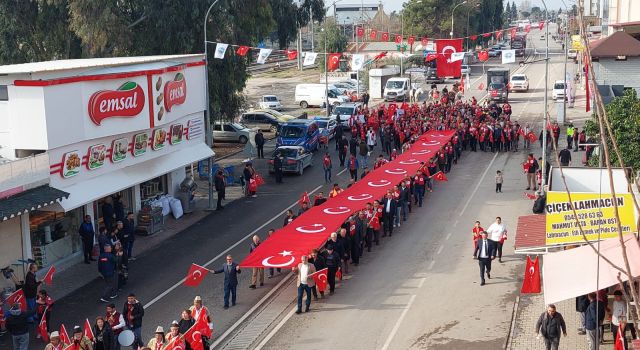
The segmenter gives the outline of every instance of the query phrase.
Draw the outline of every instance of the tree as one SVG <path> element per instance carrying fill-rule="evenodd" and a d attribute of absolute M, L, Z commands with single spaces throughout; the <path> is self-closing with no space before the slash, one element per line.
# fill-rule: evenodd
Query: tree
<path fill-rule="evenodd" d="M 640 130 L 640 101 L 634 89 L 627 89 L 623 96 L 616 97 L 605 107 L 609 121 L 625 166 L 631 167 L 635 170 L 640 169 L 640 135 L 637 130 Z M 585 125 L 587 135 L 599 135 L 599 128 L 596 115 L 592 119 L 587 121 Z M 590 160 L 590 166 L 598 166 L 598 158 L 593 156 Z M 614 166 L 620 165 L 616 157 L 611 158 Z M 609 147 L 612 148 L 612 144 L 607 137 Z"/>
<path fill-rule="evenodd" d="M 531 15 L 531 13 L 527 11 L 522 11 L 521 14 L 523 18 L 529 18 Z"/>
<path fill-rule="evenodd" d="M 276 30 L 279 48 L 283 49 L 287 48 L 289 43 L 296 37 L 298 28 L 305 26 L 309 23 L 311 13 L 313 13 L 313 20 L 320 21 L 324 19 L 324 0 L 305 0 L 299 7 L 290 0 L 269 0 L 272 9 L 273 17 L 277 26 Z"/>
<path fill-rule="evenodd" d="M 518 10 L 517 10 L 515 2 L 512 2 L 511 10 L 512 12 L 512 18 L 515 20 L 519 19 L 518 18 Z"/>
<path fill-rule="evenodd" d="M 323 26 L 320 38 L 320 42 L 323 48 L 324 52 L 333 53 L 344 52 L 346 48 L 348 43 L 348 39 L 344 36 L 340 28 L 336 26 L 334 20 L 329 20 Z M 319 61 L 320 66 L 322 71 L 324 71 L 325 65 L 325 58 L 323 54 Z"/>
<path fill-rule="evenodd" d="M 511 8 L 509 3 L 507 1 L 507 4 L 503 14 L 504 18 L 507 22 L 511 22 L 512 21 Z"/>

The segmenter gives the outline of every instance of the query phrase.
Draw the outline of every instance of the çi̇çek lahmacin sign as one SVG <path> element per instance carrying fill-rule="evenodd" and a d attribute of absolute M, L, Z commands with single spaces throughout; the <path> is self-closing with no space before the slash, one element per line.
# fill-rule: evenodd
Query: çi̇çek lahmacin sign
<path fill-rule="evenodd" d="M 612 194 L 586 193 L 572 193 L 570 203 L 566 192 L 559 192 L 549 191 L 547 195 L 546 216 L 546 245 L 552 245 L 579 242 L 584 241 L 574 217 L 572 206 L 576 209 L 576 213 L 583 231 L 590 241 L 616 237 L 618 230 Z M 617 194 L 616 197 L 623 234 L 635 232 L 636 226 L 634 204 L 630 194 Z"/>

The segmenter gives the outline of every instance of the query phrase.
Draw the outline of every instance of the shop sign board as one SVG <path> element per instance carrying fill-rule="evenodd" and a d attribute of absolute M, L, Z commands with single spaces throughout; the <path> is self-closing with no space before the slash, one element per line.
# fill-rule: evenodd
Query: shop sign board
<path fill-rule="evenodd" d="M 100 126 L 103 119 L 116 117 L 123 118 L 129 118 L 138 116 L 143 110 L 145 105 L 145 95 L 141 86 L 136 83 L 131 81 L 127 81 L 115 90 L 101 90 L 92 94 L 89 100 L 88 113 L 90 118 L 93 123 Z"/>
<path fill-rule="evenodd" d="M 546 245 L 552 245 L 585 242 L 575 219 L 573 208 L 582 229 L 589 241 L 617 237 L 618 233 L 617 221 L 615 213 L 613 195 L 603 193 L 571 193 L 571 201 L 569 201 L 567 193 L 559 191 L 549 191 L 547 195 L 546 214 Z M 636 231 L 636 217 L 632 194 L 616 194 L 616 202 L 618 207 L 621 227 L 624 235 Z"/>

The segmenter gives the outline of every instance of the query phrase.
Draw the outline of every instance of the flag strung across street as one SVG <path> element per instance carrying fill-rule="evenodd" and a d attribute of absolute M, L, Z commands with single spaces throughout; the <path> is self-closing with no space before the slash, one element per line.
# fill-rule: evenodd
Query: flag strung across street
<path fill-rule="evenodd" d="M 264 49 L 260 49 L 257 60 L 256 62 L 259 64 L 264 64 L 271 53 L 273 51 L 270 49 L 266 49 L 262 48 Z"/>
<path fill-rule="evenodd" d="M 315 64 L 316 59 L 318 55 L 318 53 L 312 52 L 306 52 L 304 56 L 303 66 L 310 66 Z"/>
<path fill-rule="evenodd" d="M 229 44 L 223 43 L 217 43 L 214 55 L 214 58 L 219 59 L 223 59 Z"/>

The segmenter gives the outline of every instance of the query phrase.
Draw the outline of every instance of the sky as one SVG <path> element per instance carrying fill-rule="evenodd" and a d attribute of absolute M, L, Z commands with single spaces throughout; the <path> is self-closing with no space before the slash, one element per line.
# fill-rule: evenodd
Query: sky
<path fill-rule="evenodd" d="M 388 13 L 394 11 L 400 11 L 404 3 L 409 1 L 404 0 L 381 0 L 385 10 Z M 562 0 L 545 0 L 549 10 L 556 10 L 561 7 L 563 7 L 563 3 Z M 542 0 L 530 0 L 531 6 L 538 6 L 542 8 Z M 522 0 L 515 0 L 516 7 L 518 7 Z M 566 2 L 569 7 L 569 0 L 564 0 L 565 4 Z M 370 2 L 377 2 L 375 1 L 365 1 L 365 3 Z M 514 0 L 509 0 L 510 4 Z"/>

